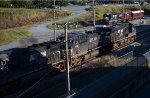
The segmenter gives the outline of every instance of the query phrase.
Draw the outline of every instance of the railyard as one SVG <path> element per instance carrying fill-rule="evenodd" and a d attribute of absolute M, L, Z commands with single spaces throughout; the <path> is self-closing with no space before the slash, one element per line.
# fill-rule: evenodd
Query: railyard
<path fill-rule="evenodd" d="M 95 60 L 90 62 L 89 63 L 89 64 L 84 65 L 81 67 L 77 67 L 74 71 L 74 69 L 72 70 L 71 75 L 72 90 L 75 92 L 81 88 L 103 76 L 106 75 L 111 72 L 117 68 L 118 69 L 117 67 L 113 67 L 107 66 L 106 68 L 101 66 L 96 63 L 93 62 L 99 62 Z M 64 96 L 62 95 L 66 92 L 64 90 L 65 86 L 65 73 L 59 73 L 63 75 L 58 75 L 54 76 L 54 81 L 53 78 L 51 78 L 49 79 L 48 77 L 42 81 L 41 81 L 34 87 L 30 89 L 32 90 L 28 90 L 28 87 L 18 91 L 15 93 L 8 96 L 8 98 L 11 96 L 11 97 L 15 97 L 21 94 L 27 89 L 28 91 L 23 94 L 22 96 L 29 97 L 37 96 L 37 98 L 41 96 L 45 96 L 45 97 L 49 95 L 50 96 L 56 97 L 57 94 L 57 97 Z M 123 54 L 121 55 L 127 54 L 125 53 L 133 51 L 133 46 L 137 44 L 134 44 L 134 43 L 130 45 L 117 51 L 114 51 L 114 54 L 117 55 L 117 53 L 120 57 L 122 52 Z M 139 41 L 143 42 L 144 40 L 144 43 L 149 42 L 149 36 L 148 38 L 147 33 L 145 33 L 145 35 L 147 37 L 143 37 L 144 35 L 140 35 L 139 38 L 137 37 Z M 132 57 L 133 55 L 128 56 L 122 59 L 122 61 L 124 61 L 128 58 Z M 24 78 L 23 81 L 30 78 L 28 76 L 25 80 Z M 125 63 L 132 61 L 132 59 L 131 59 Z M 36 76 L 32 75 L 30 75 L 32 78 Z M 97 65 L 98 67 L 93 66 L 93 65 Z M 49 93 L 53 91 L 55 92 L 53 93 Z M 43 75 L 45 72 L 46 71 L 43 71 Z M 90 69 L 94 69 L 92 70 L 90 72 Z M 116 65 L 116 63 L 112 64 L 115 65 Z M 86 79 L 85 75 L 86 77 L 87 75 L 87 79 Z M 144 29 L 143 32 L 145 32 Z M 39 76 L 38 73 L 37 76 Z M 39 73 L 41 74 L 40 71 Z M 80 85 L 78 84 L 81 83 Z M 59 92 L 58 90 L 59 87 Z M 141 33 L 140 31 L 139 33 Z M 85 65 L 85 69 L 84 67 Z M 84 76 L 85 78 L 83 78 Z M 53 79 L 53 83 L 52 81 Z M 79 81 L 80 79 L 80 83 Z M 62 82 L 63 80 L 64 82 Z M 40 91 L 40 95 L 39 93 Z M 81 69 L 82 68 L 84 69 Z M 36 95 L 37 94 L 39 95 Z"/>
<path fill-rule="evenodd" d="M 57 98 L 100 98 L 127 98 L 136 97 L 136 92 L 150 81 L 149 77 L 150 73 L 149 66 L 149 60 L 150 40 L 149 36 L 150 32 L 150 20 L 148 16 L 144 16 L 144 10 L 131 11 L 120 13 L 114 13 L 112 12 L 104 14 L 103 18 L 100 23 L 95 25 L 94 0 L 93 3 L 93 25 L 85 28 L 76 30 L 77 29 L 71 30 L 67 34 L 67 26 L 76 24 L 72 23 L 62 23 L 65 28 L 65 34 L 60 33 L 55 40 L 51 39 L 52 36 L 45 36 L 49 33 L 47 29 L 45 29 L 46 35 L 43 36 L 40 32 L 40 28 L 44 27 L 48 25 L 47 23 L 42 25 L 33 27 L 37 33 L 41 36 L 49 38 L 48 40 L 42 40 L 42 42 L 36 43 L 27 43 L 26 47 L 22 44 L 8 44 L 0 46 L 0 78 L 0 97 L 9 98 L 50 98 L 48 97 Z M 71 19 L 84 14 L 84 8 L 88 8 L 90 6 L 84 6 L 79 8 L 81 13 L 76 10 L 76 15 L 74 15 L 67 17 Z M 64 21 L 63 18 L 60 22 Z M 56 37 L 55 33 L 53 37 Z M 22 47 L 17 47 L 19 45 Z M 12 47 L 10 46 L 15 45 Z"/>

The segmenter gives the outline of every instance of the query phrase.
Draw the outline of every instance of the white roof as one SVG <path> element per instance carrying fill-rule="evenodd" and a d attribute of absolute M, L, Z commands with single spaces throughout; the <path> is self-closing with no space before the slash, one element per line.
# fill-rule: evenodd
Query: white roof
<path fill-rule="evenodd" d="M 108 27 L 105 25 L 96 25 L 96 27 Z"/>
<path fill-rule="evenodd" d="M 144 10 L 140 10 L 136 11 L 132 11 L 132 13 L 137 13 L 144 12 Z"/>

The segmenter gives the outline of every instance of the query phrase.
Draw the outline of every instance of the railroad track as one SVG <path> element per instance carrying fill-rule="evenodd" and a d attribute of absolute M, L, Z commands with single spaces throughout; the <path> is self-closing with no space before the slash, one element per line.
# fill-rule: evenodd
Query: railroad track
<path fill-rule="evenodd" d="M 150 29 L 147 29 L 138 33 L 142 33 L 142 34 L 139 35 L 136 39 L 136 41 L 138 41 L 147 37 L 150 36 Z M 143 32 L 144 32 L 145 33 L 143 33 Z"/>

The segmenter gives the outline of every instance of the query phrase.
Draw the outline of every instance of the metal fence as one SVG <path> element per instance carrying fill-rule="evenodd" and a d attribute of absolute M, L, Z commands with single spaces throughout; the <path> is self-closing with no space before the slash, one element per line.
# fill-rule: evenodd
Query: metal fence
<path fill-rule="evenodd" d="M 126 54 L 111 61 L 105 64 L 104 67 L 109 67 L 110 66 L 117 67 L 126 65 L 126 64 L 136 58 L 133 57 L 133 51 L 132 51 Z"/>

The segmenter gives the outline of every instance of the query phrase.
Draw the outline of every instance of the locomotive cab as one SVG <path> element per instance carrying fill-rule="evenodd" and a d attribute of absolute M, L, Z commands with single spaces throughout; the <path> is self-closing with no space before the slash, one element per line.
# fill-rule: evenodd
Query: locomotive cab
<path fill-rule="evenodd" d="M 1 71 L 6 70 L 8 69 L 7 63 L 8 65 L 9 59 L 7 54 L 0 54 L 0 70 L 3 70 Z"/>
<path fill-rule="evenodd" d="M 119 17 L 118 18 L 118 13 L 107 13 L 105 14 L 104 14 L 103 18 L 103 22 L 108 25 L 109 24 L 113 23 L 117 21 Z"/>

